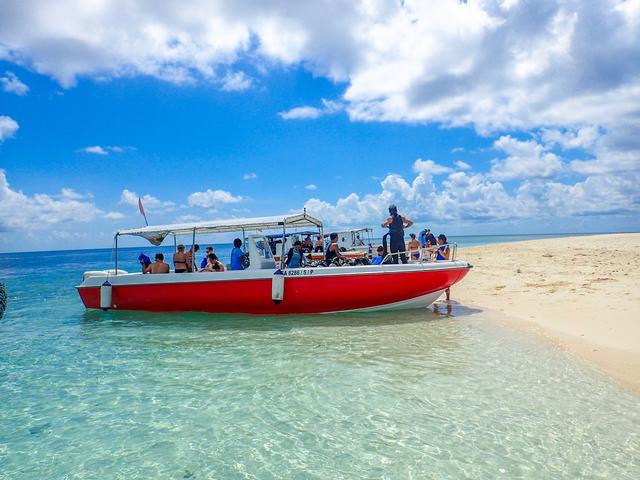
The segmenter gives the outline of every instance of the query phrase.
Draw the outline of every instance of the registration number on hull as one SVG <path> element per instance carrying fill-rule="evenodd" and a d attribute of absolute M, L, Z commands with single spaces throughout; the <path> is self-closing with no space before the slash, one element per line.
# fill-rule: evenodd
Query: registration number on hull
<path fill-rule="evenodd" d="M 283 272 L 285 276 L 308 276 L 313 274 L 313 269 L 292 269 L 290 270 L 286 270 Z"/>

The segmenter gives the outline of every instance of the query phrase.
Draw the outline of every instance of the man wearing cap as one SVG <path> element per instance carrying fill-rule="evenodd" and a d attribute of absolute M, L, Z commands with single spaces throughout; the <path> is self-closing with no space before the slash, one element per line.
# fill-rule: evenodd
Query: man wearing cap
<path fill-rule="evenodd" d="M 381 226 L 384 228 L 389 228 L 390 244 L 390 253 L 404 252 L 399 255 L 403 264 L 407 264 L 407 258 L 405 253 L 404 229 L 413 225 L 412 221 L 398 214 L 396 205 L 391 204 L 388 209 L 390 216 Z M 392 262 L 396 264 L 398 263 L 398 255 L 392 255 Z"/>

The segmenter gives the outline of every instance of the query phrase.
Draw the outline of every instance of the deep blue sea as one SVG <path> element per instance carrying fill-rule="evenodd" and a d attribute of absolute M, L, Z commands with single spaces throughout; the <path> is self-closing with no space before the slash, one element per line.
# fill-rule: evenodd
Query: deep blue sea
<path fill-rule="evenodd" d="M 0 254 L 0 278 L 10 292 L 9 308 L 0 324 L 0 479 L 149 479 L 494 479 L 640 479 L 640 399 L 580 361 L 530 335 L 498 326 L 482 312 L 457 304 L 437 304 L 429 310 L 393 313 L 268 317 L 85 311 L 74 288 L 85 270 L 110 268 L 111 250 Z M 155 253 L 152 248 L 120 250 L 121 269 L 136 270 L 138 252 Z M 515 237 L 452 237 L 463 246 L 524 238 Z M 215 249 L 222 258 L 229 248 L 221 245 Z"/>

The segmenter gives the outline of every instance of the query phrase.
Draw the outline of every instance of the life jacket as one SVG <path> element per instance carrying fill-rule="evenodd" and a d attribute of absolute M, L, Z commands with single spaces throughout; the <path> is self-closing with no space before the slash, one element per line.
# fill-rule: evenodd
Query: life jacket
<path fill-rule="evenodd" d="M 436 260 L 447 260 L 447 259 L 443 254 L 446 250 L 448 247 L 449 246 L 445 244 L 441 246 L 440 246 L 437 251 L 437 255 Z"/>

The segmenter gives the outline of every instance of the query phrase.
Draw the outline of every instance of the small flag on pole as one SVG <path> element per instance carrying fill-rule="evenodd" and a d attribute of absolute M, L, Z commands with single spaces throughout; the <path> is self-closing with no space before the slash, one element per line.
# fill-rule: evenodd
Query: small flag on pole
<path fill-rule="evenodd" d="M 146 226 L 148 226 L 148 223 L 146 215 L 142 201 L 140 197 L 139 196 L 138 201 L 139 210 L 142 216 L 144 217 Z"/>

